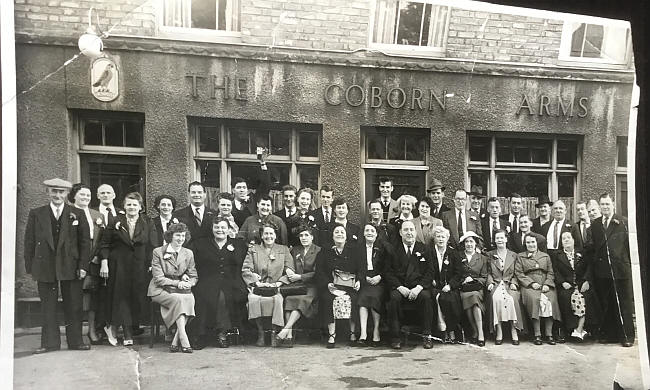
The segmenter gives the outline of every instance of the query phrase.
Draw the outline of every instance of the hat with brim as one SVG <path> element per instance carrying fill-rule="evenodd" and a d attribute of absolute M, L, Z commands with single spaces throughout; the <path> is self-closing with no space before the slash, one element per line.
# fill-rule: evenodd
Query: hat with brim
<path fill-rule="evenodd" d="M 68 181 L 58 178 L 54 178 L 52 179 L 46 180 L 42 183 L 47 187 L 52 188 L 57 188 L 70 190 L 72 187 L 72 183 Z"/>
<path fill-rule="evenodd" d="M 470 196 L 479 197 L 477 198 L 482 198 L 486 197 L 483 193 L 482 186 L 476 185 L 472 185 L 470 190 L 467 194 Z"/>
<path fill-rule="evenodd" d="M 479 235 L 472 231 L 468 231 L 460 237 L 459 242 L 460 243 L 464 243 L 465 240 L 470 237 L 474 237 L 478 244 L 478 241 L 482 241 L 481 237 Z"/>
<path fill-rule="evenodd" d="M 552 203 L 547 195 L 542 195 L 538 198 L 538 202 L 535 206 L 536 208 L 540 208 L 542 205 L 546 204 L 550 206 L 552 206 L 553 202 Z"/>
<path fill-rule="evenodd" d="M 445 191 L 445 187 L 443 186 L 441 181 L 437 179 L 433 179 L 432 182 L 432 183 L 427 190 L 429 192 L 433 191 L 437 189 L 441 189 L 441 191 Z"/>

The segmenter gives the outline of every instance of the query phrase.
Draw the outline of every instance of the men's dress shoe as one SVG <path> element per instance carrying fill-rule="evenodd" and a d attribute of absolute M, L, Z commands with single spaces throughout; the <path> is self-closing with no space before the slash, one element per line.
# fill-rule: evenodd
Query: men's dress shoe
<path fill-rule="evenodd" d="M 391 348 L 394 349 L 400 349 L 402 348 L 401 343 L 400 341 L 396 341 L 391 343 Z"/>
<path fill-rule="evenodd" d="M 432 349 L 433 347 L 433 340 L 429 337 L 424 337 L 423 340 L 423 348 L 426 349 Z"/>
<path fill-rule="evenodd" d="M 381 342 L 380 340 L 376 341 L 375 342 L 374 340 L 370 342 L 370 346 L 374 348 L 376 348 L 381 346 Z"/>
<path fill-rule="evenodd" d="M 495 345 L 502 345 L 503 341 L 502 339 L 495 339 Z"/>
<path fill-rule="evenodd" d="M 78 344 L 80 345 L 73 346 L 69 346 L 68 349 L 71 350 L 75 350 L 86 351 L 91 349 L 91 346 L 88 344 Z"/>
<path fill-rule="evenodd" d="M 566 342 L 566 340 L 564 336 L 560 336 L 556 337 L 555 341 L 558 343 L 562 344 Z"/>
<path fill-rule="evenodd" d="M 520 344 L 519 340 L 512 340 L 512 345 L 520 345 Z"/>
<path fill-rule="evenodd" d="M 60 350 L 60 347 L 42 347 L 33 351 L 33 354 L 41 354 L 49 352 L 56 351 Z"/>
<path fill-rule="evenodd" d="M 626 340 L 624 340 L 621 344 L 622 346 L 628 348 L 626 347 L 631 347 L 633 346 L 633 342 Z"/>
<path fill-rule="evenodd" d="M 358 339 L 354 344 L 355 346 L 360 347 L 367 347 L 368 345 L 368 343 L 366 339 Z"/>
<path fill-rule="evenodd" d="M 541 336 L 535 336 L 534 340 L 534 344 L 537 345 L 541 345 L 543 344 Z"/>
<path fill-rule="evenodd" d="M 189 354 L 193 353 L 193 351 L 192 347 L 181 347 L 181 352 L 184 353 L 191 353 Z"/>
<path fill-rule="evenodd" d="M 483 340 L 479 340 L 478 339 L 477 344 L 480 347 L 484 347 L 485 345 L 485 341 Z"/>
<path fill-rule="evenodd" d="M 556 343 L 553 337 L 552 336 L 548 336 L 545 338 L 545 342 L 550 345 L 556 345 Z"/>
<path fill-rule="evenodd" d="M 177 345 L 172 345 L 174 344 L 170 345 L 170 353 L 176 353 L 180 351 L 180 347 Z"/>

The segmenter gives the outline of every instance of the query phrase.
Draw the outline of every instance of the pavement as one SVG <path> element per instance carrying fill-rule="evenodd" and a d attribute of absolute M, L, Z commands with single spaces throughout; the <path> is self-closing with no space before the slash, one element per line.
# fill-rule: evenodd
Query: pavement
<path fill-rule="evenodd" d="M 327 349 L 317 342 L 296 343 L 293 349 L 239 345 L 224 349 L 209 347 L 191 354 L 170 353 L 167 344 L 160 341 L 149 349 L 147 334 L 137 339 L 133 348 L 105 345 L 95 346 L 89 351 L 70 351 L 65 349 L 40 355 L 30 353 L 40 345 L 40 328 L 15 329 L 14 389 L 112 389 L 368 389 L 372 388 L 459 389 L 612 389 L 615 381 L 624 389 L 642 389 L 638 347 L 624 348 L 617 344 L 573 343 L 537 346 L 525 341 L 518 346 L 510 345 L 505 339 L 503 345 L 497 346 L 490 340 L 483 348 L 472 345 L 445 345 L 436 343 L 432 350 L 424 350 L 415 338 L 404 349 L 349 347 L 339 340 L 335 349 Z"/>

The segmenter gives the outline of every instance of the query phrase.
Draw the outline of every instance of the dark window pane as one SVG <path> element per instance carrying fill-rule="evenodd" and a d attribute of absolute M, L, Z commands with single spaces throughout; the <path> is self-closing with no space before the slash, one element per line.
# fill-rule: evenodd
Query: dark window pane
<path fill-rule="evenodd" d="M 558 197 L 574 197 L 574 176 L 562 175 L 558 175 Z"/>
<path fill-rule="evenodd" d="M 470 161 L 489 162 L 490 148 L 490 138 L 471 137 L 469 143 L 469 149 Z"/>
<path fill-rule="evenodd" d="M 290 136 L 291 136 L 289 131 L 274 131 L 270 132 L 271 140 L 271 149 L 270 151 L 271 155 L 275 155 L 290 156 Z"/>
<path fill-rule="evenodd" d="M 511 193 L 515 192 L 525 197 L 536 197 L 542 194 L 548 194 L 548 174 L 533 174 L 521 172 L 516 173 L 497 173 L 497 196 L 502 197 L 508 197 Z"/>
<path fill-rule="evenodd" d="M 192 28 L 212 29 L 216 29 L 216 0 L 191 0 L 191 10 Z"/>
<path fill-rule="evenodd" d="M 119 121 L 107 121 L 105 124 L 105 146 L 124 146 L 123 131 L 123 122 Z"/>
<path fill-rule="evenodd" d="M 100 156 L 103 161 L 98 161 L 97 156 L 82 156 L 81 164 L 83 180 L 87 181 L 92 189 L 91 193 L 96 194 L 96 189 L 102 184 L 109 184 L 114 188 L 116 195 L 114 203 L 121 206 L 124 197 L 128 192 L 138 191 L 146 201 L 144 171 L 142 163 L 129 164 L 131 163 L 119 163 L 115 159 L 123 159 L 123 156 Z M 90 207 L 97 207 L 98 203 L 98 199 L 94 196 Z"/>
<path fill-rule="evenodd" d="M 558 140 L 558 145 L 557 160 L 558 164 L 563 164 L 575 166 L 577 163 L 577 145 L 576 141 L 562 140 Z"/>
<path fill-rule="evenodd" d="M 387 159 L 386 150 L 386 135 L 374 133 L 367 136 L 367 151 L 369 159 Z"/>
<path fill-rule="evenodd" d="M 269 147 L 269 131 L 265 130 L 251 130 L 251 138 L 250 153 L 252 154 L 256 153 L 256 147 L 262 147 L 268 149 Z"/>
<path fill-rule="evenodd" d="M 125 146 L 130 147 L 143 147 L 143 134 L 142 123 L 138 122 L 126 121 L 128 122 L 124 122 L 126 131 L 126 139 Z"/>
<path fill-rule="evenodd" d="M 248 129 L 235 128 L 229 130 L 230 138 L 230 153 L 238 153 L 249 154 L 249 133 Z"/>
<path fill-rule="evenodd" d="M 548 164 L 550 160 L 549 159 L 549 155 L 550 149 L 532 148 L 531 151 L 532 163 L 543 164 Z"/>
<path fill-rule="evenodd" d="M 233 177 L 243 177 L 247 182 L 249 189 L 258 189 L 260 182 L 260 177 L 259 179 L 260 171 L 259 164 L 232 162 L 234 163 L 230 163 L 231 169 L 231 182 Z M 267 164 L 271 179 L 271 189 L 279 189 L 285 184 L 289 183 L 289 174 L 290 166 L 287 164 Z"/>
<path fill-rule="evenodd" d="M 400 10 L 400 15 L 397 39 L 397 44 L 408 45 L 418 45 L 420 38 L 421 25 L 424 5 L 422 3 L 408 2 L 401 2 L 402 6 Z"/>
<path fill-rule="evenodd" d="M 497 158 L 497 162 L 513 162 L 514 160 L 513 150 L 511 146 L 507 145 L 499 145 L 497 142 L 496 150 Z"/>
<path fill-rule="evenodd" d="M 201 181 L 206 187 L 220 188 L 220 161 L 198 161 L 198 164 L 200 172 Z"/>
<path fill-rule="evenodd" d="M 616 202 L 616 212 L 625 216 L 627 216 L 628 212 L 628 201 L 627 203 L 628 192 L 627 179 L 625 175 L 617 175 L 616 180 L 616 187 L 617 191 Z"/>
<path fill-rule="evenodd" d="M 201 126 L 199 129 L 199 151 L 204 152 L 212 152 L 217 153 L 220 151 L 219 128 L 217 127 L 205 127 Z"/>
<path fill-rule="evenodd" d="M 514 150 L 515 162 L 524 163 L 530 163 L 531 161 L 530 153 L 530 149 L 529 149 L 525 147 L 515 147 Z"/>
<path fill-rule="evenodd" d="M 596 58 L 601 58 L 601 50 L 603 42 L 604 31 L 604 27 L 600 25 L 596 25 L 588 24 L 587 27 L 584 45 L 583 53 L 583 57 Z"/>
<path fill-rule="evenodd" d="M 405 157 L 404 142 L 404 138 L 397 135 L 387 135 L 387 155 L 389 160 L 403 160 Z"/>
<path fill-rule="evenodd" d="M 411 136 L 406 135 L 405 139 L 406 143 L 406 160 L 421 161 L 425 161 L 425 141 L 426 141 L 423 137 Z"/>
<path fill-rule="evenodd" d="M 620 167 L 627 167 L 627 137 L 618 137 L 618 141 L 617 146 L 618 149 L 617 154 L 617 166 Z"/>
<path fill-rule="evenodd" d="M 226 17 L 227 19 L 226 11 L 228 0 L 218 0 L 219 7 L 218 11 L 217 20 L 217 29 L 220 30 L 226 30 Z"/>
<path fill-rule="evenodd" d="M 84 145 L 102 145 L 102 124 L 99 122 L 92 122 L 90 121 L 85 123 L 84 130 Z"/>
<path fill-rule="evenodd" d="M 299 167 L 300 187 L 303 188 L 310 188 L 316 190 L 319 188 L 319 171 L 321 169 L 317 166 L 303 166 Z"/>
<path fill-rule="evenodd" d="M 299 136 L 299 156 L 304 157 L 319 157 L 319 133 L 315 132 L 301 132 Z"/>
<path fill-rule="evenodd" d="M 365 172 L 366 181 L 365 185 L 366 197 L 366 201 L 376 198 L 380 196 L 378 188 L 380 177 L 387 177 L 392 179 L 394 188 L 392 195 L 395 199 L 404 194 L 410 194 L 419 199 L 425 195 L 425 171 L 395 170 L 366 169 Z"/>
<path fill-rule="evenodd" d="M 488 192 L 488 188 L 489 172 L 479 171 L 470 172 L 470 187 L 479 186 L 482 191 L 483 195 L 487 196 Z M 484 206 L 487 204 L 484 202 Z"/>

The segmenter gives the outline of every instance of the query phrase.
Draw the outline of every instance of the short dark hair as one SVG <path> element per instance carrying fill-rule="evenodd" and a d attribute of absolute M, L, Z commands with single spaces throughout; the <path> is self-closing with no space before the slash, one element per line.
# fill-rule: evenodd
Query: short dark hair
<path fill-rule="evenodd" d="M 238 177 L 233 177 L 231 183 L 231 187 L 233 188 L 238 184 L 243 182 L 243 183 L 247 184 L 247 182 L 244 178 L 240 177 L 236 176 Z"/>
<path fill-rule="evenodd" d="M 415 206 L 416 206 L 418 209 L 421 202 L 425 202 L 432 210 L 434 207 L 434 206 L 433 202 L 430 197 L 424 196 L 426 197 L 424 197 L 417 201 Z"/>
<path fill-rule="evenodd" d="M 154 209 L 158 212 L 160 212 L 159 206 L 160 202 L 164 199 L 168 199 L 171 201 L 172 205 L 172 210 L 175 210 L 176 206 L 176 200 L 173 196 L 165 194 L 161 194 L 156 197 L 154 201 Z"/>
<path fill-rule="evenodd" d="M 495 234 L 503 233 L 506 239 L 508 238 L 508 232 L 504 229 L 499 229 L 495 230 L 493 234 L 494 234 L 495 237 L 497 235 Z"/>
<path fill-rule="evenodd" d="M 277 236 L 278 234 L 278 227 L 275 223 L 268 221 L 263 223 L 262 223 L 258 231 L 260 238 L 261 239 L 263 232 L 265 228 L 272 228 Z"/>
<path fill-rule="evenodd" d="M 326 185 L 324 185 L 320 188 L 319 192 L 324 192 L 322 191 L 329 192 L 333 192 L 333 190 L 330 186 Z"/>
<path fill-rule="evenodd" d="M 191 235 L 189 230 L 186 224 L 182 222 L 178 222 L 180 223 L 171 224 L 164 233 L 163 236 L 164 240 L 168 243 L 170 243 L 172 239 L 174 233 L 181 233 L 185 232 L 186 234 L 185 238 L 185 242 L 187 242 L 191 239 Z"/>
<path fill-rule="evenodd" d="M 294 191 L 292 192 L 297 193 L 297 188 L 294 186 L 290 184 L 286 184 L 288 185 L 284 185 L 281 190 L 284 195 L 285 190 L 286 191 Z"/>
<path fill-rule="evenodd" d="M 256 197 L 256 203 L 258 203 L 262 201 L 266 201 L 267 200 L 273 202 L 273 200 L 270 196 L 269 194 L 260 194 L 260 195 Z"/>
<path fill-rule="evenodd" d="M 336 197 L 333 201 L 331 205 L 331 206 L 334 210 L 336 207 L 336 206 L 345 204 L 348 208 L 349 210 L 349 207 L 346 200 L 342 197 Z"/>
<path fill-rule="evenodd" d="M 368 202 L 368 208 L 370 208 L 370 205 L 374 203 L 379 203 L 381 207 L 383 204 L 380 198 L 375 198 Z"/>
<path fill-rule="evenodd" d="M 126 194 L 123 201 L 123 207 L 127 200 L 127 199 L 136 200 L 139 202 L 141 207 L 143 206 L 143 199 L 140 193 L 138 192 L 131 192 L 127 194 Z"/>
<path fill-rule="evenodd" d="M 615 199 L 614 196 L 610 195 L 612 194 L 608 192 L 603 192 L 599 197 L 599 203 L 600 201 L 600 200 L 606 198 L 610 198 L 614 203 Z"/>
<path fill-rule="evenodd" d="M 82 189 L 87 189 L 91 192 L 91 196 L 92 198 L 92 191 L 89 186 L 82 183 L 77 183 L 72 186 L 72 187 L 67 197 L 69 202 L 73 204 L 74 204 L 74 198 L 78 192 Z"/>
<path fill-rule="evenodd" d="M 232 202 L 234 201 L 234 195 L 230 193 L 226 192 L 220 192 L 217 197 L 217 201 L 219 201 L 222 199 L 226 199 Z"/>
<path fill-rule="evenodd" d="M 500 204 L 499 199 L 496 197 L 491 197 L 487 200 L 487 204 L 491 203 L 492 202 L 496 202 Z"/>
<path fill-rule="evenodd" d="M 382 184 L 380 183 L 390 182 L 392 186 L 393 184 L 393 179 L 389 177 L 383 176 L 379 178 L 379 183 Z"/>
<path fill-rule="evenodd" d="M 514 198 L 518 198 L 522 199 L 523 197 L 519 193 L 513 192 L 515 193 L 511 193 L 510 197 L 511 199 Z"/>
<path fill-rule="evenodd" d="M 188 188 L 188 192 L 190 191 L 192 186 L 201 186 L 204 192 L 205 192 L 205 186 L 199 181 L 194 181 L 190 183 L 189 182 Z"/>
<path fill-rule="evenodd" d="M 333 238 L 333 233 L 336 228 L 338 227 L 342 227 L 346 233 L 346 239 L 347 237 L 347 230 L 346 230 L 344 225 L 340 223 L 336 222 L 335 222 L 331 224 L 331 232 L 330 234 Z"/>

